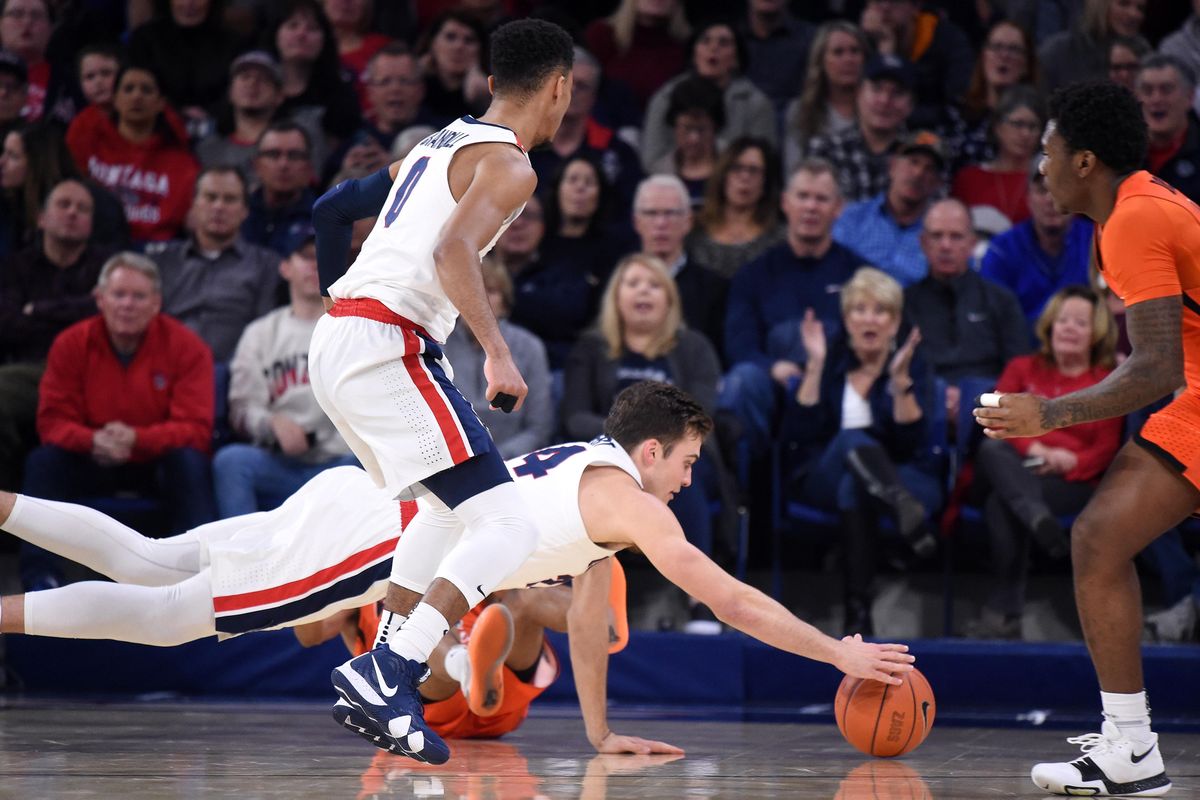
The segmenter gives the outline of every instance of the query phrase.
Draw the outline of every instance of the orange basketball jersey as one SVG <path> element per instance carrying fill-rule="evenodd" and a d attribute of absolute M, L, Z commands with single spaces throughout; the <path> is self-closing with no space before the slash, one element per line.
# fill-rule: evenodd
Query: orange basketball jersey
<path fill-rule="evenodd" d="M 1124 180 L 1118 190 L 1115 207 L 1107 222 L 1095 228 L 1097 264 L 1108 286 L 1129 306 L 1148 300 L 1180 294 L 1184 307 L 1182 326 L 1185 377 L 1189 393 L 1200 393 L 1200 207 L 1169 184 L 1145 171 L 1137 171 Z"/>

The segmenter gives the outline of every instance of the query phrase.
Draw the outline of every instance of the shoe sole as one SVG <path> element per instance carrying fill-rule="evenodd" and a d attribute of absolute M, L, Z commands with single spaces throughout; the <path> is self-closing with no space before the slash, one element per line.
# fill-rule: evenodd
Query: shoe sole
<path fill-rule="evenodd" d="M 380 731 L 373 721 L 343 697 L 339 697 L 332 709 L 332 717 L 338 724 L 365 739 L 377 748 L 389 753 L 414 757 L 413 754 L 403 751 L 396 743 Z"/>
<path fill-rule="evenodd" d="M 468 658 L 471 668 L 466 695 L 469 709 L 475 714 L 482 717 L 494 715 L 503 703 L 504 691 L 503 666 L 513 646 L 514 628 L 511 613 L 503 604 L 492 604 L 482 612 L 472 631 L 468 647 Z"/>
<path fill-rule="evenodd" d="M 1048 782 L 1042 783 L 1031 775 L 1032 782 L 1041 789 L 1050 793 L 1063 796 L 1135 797 L 1157 797 L 1167 794 L 1173 786 L 1164 772 L 1147 779 L 1125 783 L 1111 783 L 1106 780 L 1082 781 L 1078 784 L 1065 783 L 1059 788 L 1053 788 Z"/>

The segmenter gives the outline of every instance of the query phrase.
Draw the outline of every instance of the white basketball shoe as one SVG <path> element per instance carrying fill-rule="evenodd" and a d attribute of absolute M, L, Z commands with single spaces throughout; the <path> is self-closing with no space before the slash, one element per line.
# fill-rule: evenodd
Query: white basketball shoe
<path fill-rule="evenodd" d="M 1054 794 L 1074 796 L 1155 797 L 1166 794 L 1172 786 L 1165 772 L 1156 734 L 1146 743 L 1136 742 L 1123 734 L 1113 721 L 1107 719 L 1102 723 L 1101 732 L 1068 738 L 1069 743 L 1079 745 L 1085 756 L 1071 762 L 1041 763 L 1033 767 L 1030 777 L 1038 787 Z"/>

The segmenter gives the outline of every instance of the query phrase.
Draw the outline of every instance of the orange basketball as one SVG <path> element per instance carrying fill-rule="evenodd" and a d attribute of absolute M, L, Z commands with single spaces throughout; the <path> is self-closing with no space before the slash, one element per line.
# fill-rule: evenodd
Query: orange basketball
<path fill-rule="evenodd" d="M 933 725 L 936 708 L 934 695 L 928 682 L 920 672 L 915 670 L 901 677 L 905 682 L 898 686 L 846 676 L 839 687 L 834 704 L 835 719 L 842 734 L 849 743 L 865 754 L 877 757 L 895 757 L 911 751 L 924 741 Z"/>

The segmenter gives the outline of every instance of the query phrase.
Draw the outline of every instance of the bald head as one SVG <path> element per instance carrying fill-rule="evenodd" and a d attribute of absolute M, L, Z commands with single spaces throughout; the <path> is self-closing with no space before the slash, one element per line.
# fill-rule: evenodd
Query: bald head
<path fill-rule="evenodd" d="M 930 275 L 939 280 L 947 280 L 965 273 L 970 266 L 970 259 L 975 240 L 969 211 L 961 201 L 954 199 L 945 199 L 936 202 L 926 211 L 921 238 L 922 248 L 928 262 Z"/>

